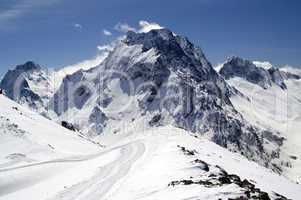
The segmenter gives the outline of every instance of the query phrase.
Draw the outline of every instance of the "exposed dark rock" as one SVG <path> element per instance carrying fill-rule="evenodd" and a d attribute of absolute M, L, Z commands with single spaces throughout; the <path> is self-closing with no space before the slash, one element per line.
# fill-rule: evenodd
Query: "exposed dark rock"
<path fill-rule="evenodd" d="M 186 148 L 178 145 L 177 147 L 181 149 L 182 152 L 186 155 L 192 156 L 196 154 L 197 152 L 194 150 L 189 150 Z"/>
<path fill-rule="evenodd" d="M 161 114 L 158 114 L 154 116 L 153 117 L 149 122 L 149 125 L 152 126 L 158 125 L 158 124 L 161 119 Z"/>
<path fill-rule="evenodd" d="M 282 146 L 284 141 L 285 141 L 285 138 L 283 137 L 281 137 L 277 135 L 270 131 L 264 131 L 263 134 L 266 139 L 277 144 L 277 145 Z"/>
<path fill-rule="evenodd" d="M 175 187 L 179 185 L 200 185 L 207 188 L 211 188 L 222 187 L 226 185 L 233 184 L 235 184 L 240 187 L 242 192 L 244 194 L 236 198 L 227 198 L 230 200 L 246 200 L 250 199 L 259 200 L 271 200 L 269 194 L 256 187 L 256 186 L 247 180 L 245 178 L 242 182 L 240 177 L 236 175 L 232 174 L 229 174 L 221 168 L 220 169 L 217 165 L 216 167 L 221 170 L 221 173 L 216 173 L 208 175 L 208 177 L 204 176 L 201 176 L 201 178 L 195 179 L 190 179 L 178 181 L 173 181 L 167 185 L 170 187 Z M 276 200 L 287 200 L 287 198 L 281 195 L 275 193 L 274 195 L 277 197 Z"/>
<path fill-rule="evenodd" d="M 277 193 L 274 193 L 276 197 L 276 199 L 274 200 L 290 200 L 285 197 Z"/>
<path fill-rule="evenodd" d="M 293 79 L 299 80 L 301 77 L 297 75 L 287 72 L 281 71 L 280 69 L 273 67 L 266 69 L 257 66 L 250 61 L 237 57 L 233 57 L 229 58 L 223 66 L 219 73 L 226 79 L 234 78 L 235 77 L 239 77 L 244 79 L 254 84 L 256 84 L 260 86 L 265 89 L 271 87 L 273 83 L 285 90 L 287 87 L 284 80 Z"/>
<path fill-rule="evenodd" d="M 102 110 L 97 106 L 93 108 L 93 110 L 89 117 L 89 123 L 92 125 L 91 130 L 92 131 L 98 134 L 102 133 L 103 130 L 106 125 L 108 118 Z"/>
<path fill-rule="evenodd" d="M 200 165 L 198 167 L 207 172 L 210 170 L 209 165 L 209 164 L 199 159 L 197 159 L 192 162 Z"/>
<path fill-rule="evenodd" d="M 68 122 L 64 121 L 62 121 L 61 124 L 62 126 L 70 130 L 76 132 L 74 131 L 78 131 L 78 129 L 72 124 Z"/>
<path fill-rule="evenodd" d="M 257 84 L 264 88 L 265 89 L 269 88 L 272 84 L 272 81 L 270 75 L 267 70 L 266 70 L 262 68 L 258 67 L 250 61 L 237 57 L 231 57 L 225 63 L 220 71 L 220 74 L 227 79 L 229 79 L 235 77 L 239 77 L 243 78 L 252 83 Z"/>
<path fill-rule="evenodd" d="M 296 160 L 297 160 L 297 156 L 290 156 L 291 159 Z"/>

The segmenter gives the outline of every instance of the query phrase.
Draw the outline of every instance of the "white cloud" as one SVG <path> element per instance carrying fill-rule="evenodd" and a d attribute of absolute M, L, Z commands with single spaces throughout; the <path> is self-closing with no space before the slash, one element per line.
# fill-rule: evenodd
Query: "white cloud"
<path fill-rule="evenodd" d="M 301 76 L 301 67 L 299 68 L 288 65 L 286 65 L 280 68 L 282 69 L 280 70 L 284 71 L 294 74 Z"/>
<path fill-rule="evenodd" d="M 258 67 L 264 68 L 265 69 L 269 69 L 273 67 L 273 66 L 270 62 L 266 61 L 253 61 L 253 64 L 257 66 Z"/>
<path fill-rule="evenodd" d="M 126 32 L 131 31 L 137 32 L 140 33 L 146 33 L 150 31 L 150 30 L 159 29 L 165 28 L 154 22 L 148 22 L 144 20 L 140 20 L 142 21 L 139 21 L 139 28 L 137 29 L 133 27 L 132 27 L 126 23 L 119 23 L 116 25 L 115 25 L 114 29 L 118 31 L 126 33 Z"/>
<path fill-rule="evenodd" d="M 157 29 L 161 29 L 165 27 L 163 27 L 158 24 L 153 22 L 149 22 L 142 20 L 140 21 L 139 22 L 140 30 L 138 32 L 142 33 L 146 33 L 152 30 Z"/>
<path fill-rule="evenodd" d="M 77 23 L 74 23 L 76 24 L 73 24 L 73 28 L 78 31 L 80 31 L 84 28 L 83 27 L 81 24 Z"/>
<path fill-rule="evenodd" d="M 105 36 L 111 36 L 113 34 L 111 32 L 105 29 L 104 28 L 103 33 Z"/>
<path fill-rule="evenodd" d="M 109 51 L 113 50 L 113 46 L 111 45 L 101 45 L 97 46 L 97 49 L 100 51 Z"/>
<path fill-rule="evenodd" d="M 23 16 L 24 15 L 29 14 L 36 10 L 41 9 L 39 8 L 50 6 L 62 0 L 49 0 L 45 1 L 41 0 L 18 0 L 7 9 L 0 12 L 0 29 L 2 25 L 10 21 Z"/>
<path fill-rule="evenodd" d="M 115 25 L 114 29 L 118 31 L 123 32 L 125 33 L 129 31 L 133 31 L 136 32 L 136 29 L 130 26 L 126 23 L 119 23 Z"/>

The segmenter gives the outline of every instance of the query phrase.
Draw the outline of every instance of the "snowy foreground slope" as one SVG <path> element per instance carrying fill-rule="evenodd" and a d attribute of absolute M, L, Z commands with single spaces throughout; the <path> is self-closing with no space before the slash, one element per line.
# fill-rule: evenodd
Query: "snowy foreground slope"
<path fill-rule="evenodd" d="M 74 133 L 68 131 L 11 101 L 0 95 L 1 130 L 0 135 L 1 139 L 0 188 L 0 199 L 7 200 L 29 199 L 34 200 L 55 200 L 64 199 L 68 200 L 121 199 L 125 200 L 144 199 L 215 199 L 236 199 L 243 197 L 251 199 L 298 199 L 301 195 L 301 186 L 293 183 L 265 168 L 244 158 L 239 154 L 234 154 L 204 138 L 198 138 L 186 131 L 169 126 L 151 129 L 141 132 L 128 131 L 117 135 L 103 134 L 96 139 L 107 147 L 102 148 L 79 137 Z M 132 127 L 133 131 L 137 127 Z"/>
<path fill-rule="evenodd" d="M 79 135 L 76 134 L 43 117 L 36 113 L 29 110 L 1 95 L 0 96 L 0 168 L 9 168 L 37 162 L 45 161 L 51 159 L 57 159 L 63 157 L 77 155 L 83 155 L 96 153 L 101 150 L 100 145 L 90 142 Z"/>

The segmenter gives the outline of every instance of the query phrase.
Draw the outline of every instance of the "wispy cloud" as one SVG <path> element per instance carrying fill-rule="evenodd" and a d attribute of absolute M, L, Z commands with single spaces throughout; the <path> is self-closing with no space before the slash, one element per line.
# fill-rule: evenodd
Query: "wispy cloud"
<path fill-rule="evenodd" d="M 104 28 L 103 33 L 105 36 L 111 36 L 113 34 L 111 32 L 105 29 Z"/>
<path fill-rule="evenodd" d="M 137 30 L 126 23 L 119 23 L 115 25 L 114 29 L 118 31 L 126 33 L 126 32 L 131 31 L 135 31 Z"/>
<path fill-rule="evenodd" d="M 74 23 L 73 26 L 73 28 L 77 31 L 82 31 L 83 29 L 83 25 L 82 25 L 78 23 Z"/>
<path fill-rule="evenodd" d="M 98 51 L 109 51 L 113 50 L 113 44 L 109 44 L 111 45 L 101 45 L 97 46 Z"/>
<path fill-rule="evenodd" d="M 142 21 L 139 21 L 139 27 L 137 29 L 131 26 L 126 23 L 119 23 L 116 25 L 115 25 L 114 29 L 118 31 L 126 33 L 126 32 L 131 31 L 142 33 L 145 33 L 151 31 L 149 30 L 157 29 L 161 29 L 165 27 L 163 27 L 157 23 L 153 22 L 149 22 L 144 20 L 140 20 Z"/>
<path fill-rule="evenodd" d="M 165 27 L 163 27 L 158 24 L 153 22 L 149 22 L 142 20 L 140 21 L 139 22 L 140 29 L 139 32 L 149 32 L 150 30 L 157 29 L 161 29 Z"/>
<path fill-rule="evenodd" d="M 48 6 L 50 6 L 62 0 L 15 0 L 17 1 L 12 1 L 12 3 L 8 8 L 1 11 L 0 12 L 0 29 L 3 24 L 4 24 L 28 14 L 32 13 L 36 9 Z"/>

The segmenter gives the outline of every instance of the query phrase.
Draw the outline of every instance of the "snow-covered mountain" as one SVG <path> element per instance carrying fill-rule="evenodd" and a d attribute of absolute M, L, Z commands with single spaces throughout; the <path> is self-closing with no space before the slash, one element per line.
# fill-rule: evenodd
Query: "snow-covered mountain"
<path fill-rule="evenodd" d="M 270 130 L 270 132 L 278 133 L 280 139 L 278 144 L 282 143 L 279 153 L 280 160 L 275 159 L 274 162 L 278 163 L 282 174 L 297 182 L 301 182 L 301 161 L 299 158 L 301 154 L 298 149 L 301 149 L 300 143 L 301 144 L 299 131 L 301 122 L 300 118 L 301 112 L 301 97 L 300 93 L 301 87 L 301 80 L 300 75 L 292 73 L 298 71 L 297 68 L 295 71 L 272 67 L 268 69 L 264 69 L 253 65 L 250 61 L 235 57 L 227 61 L 221 69 L 220 72 L 226 78 L 228 83 L 240 91 L 246 98 L 237 95 L 231 97 L 231 101 L 236 109 L 240 112 L 249 123 L 266 130 Z M 243 74 L 242 70 L 247 73 Z M 230 70 L 234 68 L 234 72 Z M 267 137 L 269 137 L 267 132 Z"/>
<path fill-rule="evenodd" d="M 122 199 L 126 200 L 139 199 L 173 199 L 177 200 L 190 199 L 267 199 L 277 200 L 296 199 L 301 195 L 301 187 L 257 164 L 244 158 L 240 154 L 232 153 L 208 140 L 187 131 L 169 126 L 152 128 L 147 131 L 137 132 L 135 126 L 119 134 L 104 134 L 100 136 L 101 146 L 85 139 L 80 135 L 61 127 L 1 95 L 0 96 L 0 123 L 1 129 L 0 152 L 0 200 L 15 200 L 25 198 L 33 200 L 56 200 L 77 199 L 82 200 L 105 199 Z"/>
<path fill-rule="evenodd" d="M 0 86 L 5 92 L 8 97 L 25 105 L 32 109 L 37 111 L 41 113 L 44 113 L 48 102 L 53 94 L 53 86 L 51 76 L 48 72 L 47 69 L 43 69 L 40 65 L 36 64 L 33 62 L 28 62 L 22 65 L 18 65 L 14 70 L 9 70 L 1 81 Z"/>
<path fill-rule="evenodd" d="M 105 58 L 101 64 L 87 70 L 81 69 L 72 74 L 66 76 L 62 81 L 60 88 L 52 95 L 47 96 L 47 113 L 43 115 L 59 122 L 66 121 L 73 123 L 76 128 L 86 135 L 94 137 L 103 133 L 116 134 L 122 129 L 129 124 L 143 123 L 147 127 L 171 125 L 204 135 L 216 143 L 231 150 L 240 152 L 248 158 L 278 171 L 279 166 L 270 161 L 278 158 L 282 138 L 275 133 L 249 124 L 233 106 L 230 97 L 243 95 L 228 84 L 213 68 L 200 49 L 196 48 L 187 38 L 177 35 L 164 27 L 146 32 L 128 32 L 125 38 L 115 44 L 113 49 Z M 272 74 L 262 69 L 261 83 L 268 86 L 274 80 Z M 228 74 L 232 76 L 231 68 L 226 72 L 225 67 L 232 67 L 232 60 L 225 64 L 220 73 L 224 76 Z M 246 74 L 247 78 L 255 76 L 244 71 L 235 71 L 241 75 Z M 32 71 L 25 72 L 30 77 L 24 80 L 32 80 Z M 2 81 L 4 86 L 9 73 Z M 27 89 L 37 94 L 39 90 Z M 241 65 L 240 60 L 234 64 Z M 257 67 L 250 62 L 251 67 Z M 38 68 L 36 69 L 39 73 L 42 69 Z M 40 93 L 37 97 L 44 96 Z"/>
<path fill-rule="evenodd" d="M 283 89 L 287 89 L 287 87 L 285 83 L 285 80 L 291 79 L 295 79 L 297 80 L 301 79 L 301 77 L 295 74 L 289 73 L 291 72 L 282 71 L 277 68 L 273 67 L 267 69 L 262 67 L 256 66 L 253 62 L 237 57 L 231 57 L 225 62 L 219 72 L 224 78 L 228 80 L 234 77 L 239 77 L 244 79 L 251 83 L 256 84 L 260 86 L 265 89 L 271 87 L 274 83 Z"/>
<path fill-rule="evenodd" d="M 31 109 L 40 113 L 47 118 L 54 119 L 56 115 L 53 113 L 53 109 L 49 107 L 50 105 L 50 101 L 59 88 L 62 83 L 63 79 L 67 76 L 72 74 L 80 70 L 87 70 L 96 66 L 103 62 L 103 60 L 107 57 L 110 50 L 111 46 L 106 46 L 108 47 L 102 49 L 94 59 L 88 60 L 72 65 L 61 68 L 63 69 L 57 70 L 49 69 L 41 66 L 31 61 L 29 61 L 24 64 L 16 66 L 16 68 L 7 72 L 3 78 L 0 83 L 0 88 L 4 90 L 7 96 L 11 99 L 22 104 Z"/>
<path fill-rule="evenodd" d="M 8 97 L 58 123 L 64 122 L 76 132 L 65 130 L 73 137 L 80 137 L 87 143 L 94 141 L 84 151 L 88 154 L 97 146 L 106 147 L 102 153 L 92 153 L 87 156 L 81 155 L 59 159 L 45 156 L 49 160 L 39 164 L 37 159 L 24 159 L 33 164 L 23 165 L 26 177 L 37 166 L 38 170 L 51 170 L 71 167 L 67 172 L 58 170 L 54 177 L 37 180 L 30 178 L 33 184 L 19 188 L 24 177 L 16 178 L 19 168 L 9 167 L 0 168 L 0 175 L 13 177 L 16 181 L 12 183 L 4 181 L 0 187 L 9 188 L 0 194 L 7 199 L 17 199 L 28 192 L 36 199 L 97 199 L 101 197 L 105 199 L 198 199 L 287 199 L 281 195 L 294 199 L 301 193 L 301 187 L 276 174 L 281 174 L 295 182 L 300 182 L 301 153 L 294 148 L 300 149 L 298 131 L 300 124 L 300 106 L 301 98 L 298 94 L 301 79 L 298 74 L 272 67 L 264 68 L 253 62 L 237 57 L 230 58 L 220 66 L 219 73 L 214 69 L 201 50 L 193 45 L 187 38 L 176 34 L 165 28 L 161 27 L 137 32 L 129 31 L 125 37 L 115 42 L 105 54 L 94 62 L 86 62 L 50 73 L 32 62 L 21 65 L 6 74 L 0 85 Z M 50 132 L 55 131 L 55 136 L 60 142 L 61 130 L 46 127 Z M 41 117 L 35 122 L 41 124 L 51 122 Z M 42 191 L 54 184 L 57 185 L 47 194 Z M 66 144 L 76 148 L 76 144 L 62 140 Z M 12 102 L 3 97 L 4 105 Z M 73 179 L 68 176 L 73 173 L 78 175 Z M 87 174 L 77 173 L 84 169 Z M 289 112 L 282 110 L 286 105 Z M 15 132 L 8 127 L 8 133 Z M 36 136 L 29 142 L 36 142 Z M 22 141 L 26 147 L 31 145 Z M 53 144 L 49 144 L 49 148 L 54 148 Z M 255 169 L 250 173 L 246 169 Z M 4 147 L 10 149 L 9 144 Z"/>
<path fill-rule="evenodd" d="M 234 95 L 242 95 L 236 89 L 228 85 L 225 81 L 213 68 L 200 49 L 196 48 L 187 38 L 177 35 L 164 28 L 142 33 L 128 32 L 126 37 L 118 43 L 102 64 L 89 70 L 81 70 L 65 78 L 60 88 L 51 102 L 54 109 L 58 116 L 59 121 L 70 121 L 86 135 L 95 136 L 102 134 L 116 134 L 131 124 L 145 124 L 144 128 L 158 126 L 173 125 L 205 136 L 216 143 L 231 150 L 240 152 L 248 158 L 278 171 L 278 165 L 271 164 L 271 160 L 278 159 L 281 143 L 281 138 L 277 134 L 265 129 L 250 125 L 232 105 L 230 97 Z M 270 137 L 265 137 L 267 131 Z"/>

